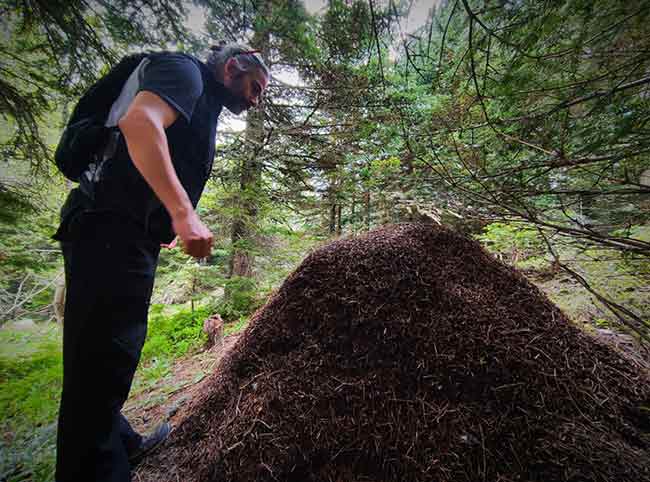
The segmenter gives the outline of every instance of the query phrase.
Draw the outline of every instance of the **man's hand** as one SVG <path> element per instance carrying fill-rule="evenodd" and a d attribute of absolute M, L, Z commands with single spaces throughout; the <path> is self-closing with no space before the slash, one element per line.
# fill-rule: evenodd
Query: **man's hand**
<path fill-rule="evenodd" d="M 210 255 L 213 242 L 213 235 L 209 229 L 203 224 L 194 210 L 187 213 L 189 214 L 177 216 L 172 220 L 173 229 L 180 239 L 184 252 L 196 258 L 204 258 Z"/>
<path fill-rule="evenodd" d="M 178 236 L 176 236 L 169 244 L 161 243 L 161 248 L 172 249 L 176 247 L 178 239 Z"/>

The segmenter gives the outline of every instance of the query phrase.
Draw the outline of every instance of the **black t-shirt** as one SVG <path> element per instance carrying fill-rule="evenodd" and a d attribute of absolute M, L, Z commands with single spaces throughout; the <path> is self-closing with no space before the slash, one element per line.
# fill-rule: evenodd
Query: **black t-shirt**
<path fill-rule="evenodd" d="M 179 53 L 150 54 L 149 62 L 144 68 L 138 91 L 149 91 L 159 96 L 180 114 L 175 122 L 165 130 L 172 162 L 181 183 L 187 192 L 192 204 L 196 207 L 211 171 L 214 156 L 217 122 L 228 92 L 222 84 L 218 83 L 206 65 L 194 57 Z M 55 238 L 64 240 L 66 217 L 73 216 L 79 211 L 105 211 L 124 217 L 126 226 L 137 225 L 141 233 L 126 233 L 127 237 L 143 235 L 155 241 L 168 243 L 174 238 L 170 217 L 147 183 L 137 170 L 130 159 L 125 140 L 121 135 L 115 154 L 102 165 L 101 180 L 94 185 L 94 201 L 90 206 L 67 206 L 68 213 L 63 212 L 63 223 Z M 124 237 L 125 233 L 115 233 L 117 237 Z"/>

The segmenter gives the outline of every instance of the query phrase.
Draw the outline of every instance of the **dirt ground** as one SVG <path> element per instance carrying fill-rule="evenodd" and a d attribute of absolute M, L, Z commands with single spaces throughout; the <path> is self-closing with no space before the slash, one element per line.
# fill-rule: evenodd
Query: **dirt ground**
<path fill-rule="evenodd" d="M 170 377 L 172 383 L 162 383 L 151 389 L 143 391 L 128 400 L 123 410 L 124 415 L 128 418 L 134 429 L 140 433 L 147 433 L 164 420 L 170 421 L 173 428 L 177 424 L 180 413 L 180 408 L 203 390 L 203 386 L 208 374 L 212 373 L 225 354 L 234 346 L 241 334 L 237 333 L 224 337 L 222 346 L 218 344 L 211 348 L 176 362 Z"/>

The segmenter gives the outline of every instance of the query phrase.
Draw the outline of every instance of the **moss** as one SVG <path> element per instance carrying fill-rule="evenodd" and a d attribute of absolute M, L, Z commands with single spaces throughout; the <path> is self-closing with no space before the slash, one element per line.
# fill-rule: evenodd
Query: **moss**
<path fill-rule="evenodd" d="M 0 383 L 3 387 L 0 391 L 0 425 L 3 435 L 0 439 L 0 475 L 7 476 L 7 480 L 28 480 L 37 482 L 53 480 L 57 415 L 62 381 L 61 337 L 59 327 L 52 324 L 45 327 L 35 325 L 21 329 L 6 327 L 0 330 Z"/>
<path fill-rule="evenodd" d="M 50 423 L 56 418 L 62 382 L 62 363 L 60 335 L 57 327 L 52 327 L 44 331 L 13 332 L 8 330 L 3 330 L 0 336 L 3 350 L 0 354 L 0 382 L 3 386 L 0 396 L 0 419 L 3 424 L 18 425 L 25 423 L 39 425 Z"/>

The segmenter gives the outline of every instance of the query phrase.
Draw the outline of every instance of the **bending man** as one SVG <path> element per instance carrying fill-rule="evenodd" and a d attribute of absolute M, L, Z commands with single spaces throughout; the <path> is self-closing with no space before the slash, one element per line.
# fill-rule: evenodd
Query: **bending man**
<path fill-rule="evenodd" d="M 82 176 L 79 188 L 72 190 L 62 210 L 62 222 L 55 236 L 61 243 L 64 256 L 67 288 L 64 330 L 64 379 L 58 426 L 56 482 L 100 481 L 129 482 L 131 468 L 148 450 L 166 438 L 170 430 L 169 424 L 160 425 L 148 438 L 137 434 L 120 411 L 127 398 L 146 335 L 147 314 L 160 247 L 178 237 L 186 254 L 199 258 L 210 255 L 213 237 L 209 229 L 199 218 L 195 209 L 212 168 L 217 122 L 223 106 L 236 114 L 257 105 L 269 81 L 269 70 L 255 53 L 243 46 L 228 45 L 214 49 L 205 63 L 189 55 L 178 53 L 156 53 L 148 55 L 132 73 L 112 107 L 105 125 L 119 127 L 118 134 L 105 149 L 99 165 L 92 164 Z"/>

